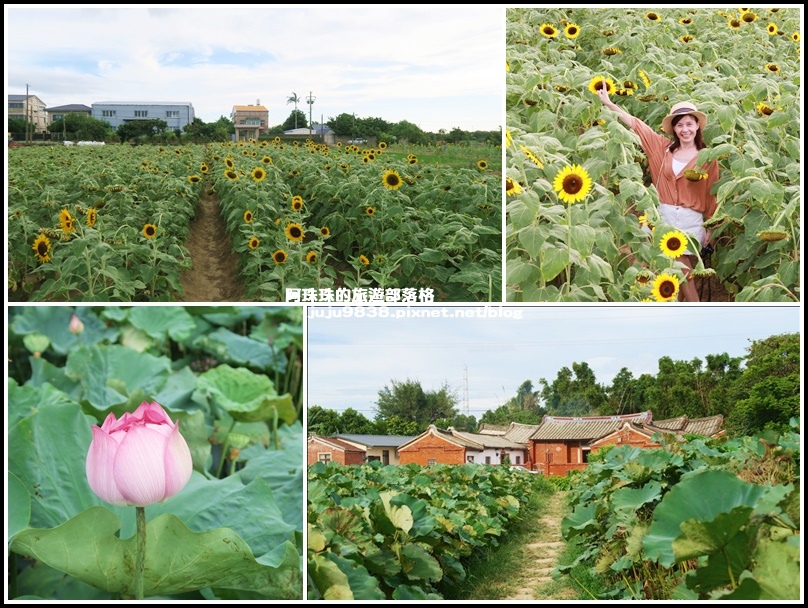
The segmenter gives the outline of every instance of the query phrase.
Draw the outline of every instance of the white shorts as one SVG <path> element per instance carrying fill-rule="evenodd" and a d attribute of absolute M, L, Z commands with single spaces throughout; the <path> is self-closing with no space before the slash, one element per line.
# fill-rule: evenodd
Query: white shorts
<path fill-rule="evenodd" d="M 664 223 L 666 223 L 683 232 L 688 233 L 696 238 L 702 247 L 706 245 L 707 237 L 706 229 L 703 226 L 704 218 L 702 213 L 689 208 L 666 204 L 660 204 L 659 209 L 660 215 Z M 689 251 L 685 251 L 685 255 L 694 255 L 694 253 Z"/>

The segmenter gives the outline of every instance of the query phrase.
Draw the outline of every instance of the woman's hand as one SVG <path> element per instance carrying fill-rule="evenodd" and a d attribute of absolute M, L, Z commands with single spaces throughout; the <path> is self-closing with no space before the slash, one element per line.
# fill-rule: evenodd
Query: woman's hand
<path fill-rule="evenodd" d="M 602 80 L 602 84 L 601 88 L 597 89 L 597 94 L 600 99 L 604 104 L 608 106 L 609 102 L 609 97 L 608 93 L 607 84 L 604 77 Z"/>

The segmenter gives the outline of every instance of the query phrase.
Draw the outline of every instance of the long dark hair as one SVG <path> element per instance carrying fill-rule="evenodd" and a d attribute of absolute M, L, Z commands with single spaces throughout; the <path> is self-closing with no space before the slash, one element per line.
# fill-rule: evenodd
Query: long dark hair
<path fill-rule="evenodd" d="M 701 126 L 697 117 L 691 114 L 682 114 L 684 115 L 679 115 L 673 118 L 671 122 L 671 131 L 675 141 L 668 146 L 669 151 L 673 152 L 680 147 L 681 143 L 673 128 L 680 120 L 686 116 L 692 117 L 699 125 L 699 127 L 694 138 L 694 143 L 697 149 L 700 150 L 707 147 L 703 140 Z"/>

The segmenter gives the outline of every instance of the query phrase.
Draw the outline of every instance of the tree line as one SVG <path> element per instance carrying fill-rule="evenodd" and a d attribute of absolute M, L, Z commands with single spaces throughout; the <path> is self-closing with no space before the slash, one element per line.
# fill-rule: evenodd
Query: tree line
<path fill-rule="evenodd" d="M 479 420 L 459 413 L 457 396 L 446 383 L 438 391 L 425 391 L 417 380 L 394 381 L 379 391 L 373 421 L 351 408 L 341 413 L 314 405 L 308 411 L 308 431 L 323 435 L 343 433 L 401 435 L 418 435 L 432 423 L 441 428 L 452 426 L 458 430 L 473 432 L 482 424 L 507 425 L 511 423 L 539 424 L 544 415 L 567 416 L 592 416 L 627 414 L 650 411 L 657 420 L 684 416 L 695 418 L 723 415 L 728 434 L 735 436 L 752 434 L 765 429 L 783 430 L 788 428 L 789 420 L 800 416 L 800 334 L 795 333 L 771 336 L 751 343 L 744 357 L 732 357 L 726 353 L 707 355 L 704 359 L 676 360 L 666 356 L 659 359 L 657 373 L 636 376 L 625 367 L 607 384 L 598 383 L 593 371 L 585 361 L 560 368 L 553 380 L 539 378 L 537 387 L 531 380 L 525 380 L 518 388 L 515 395 L 493 410 L 486 411 Z"/>

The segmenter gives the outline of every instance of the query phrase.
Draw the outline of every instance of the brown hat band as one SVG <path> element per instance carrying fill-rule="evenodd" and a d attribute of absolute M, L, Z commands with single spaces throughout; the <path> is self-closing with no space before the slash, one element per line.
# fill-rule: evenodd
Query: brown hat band
<path fill-rule="evenodd" d="M 695 108 L 679 108 L 671 113 L 671 115 L 685 114 L 690 113 L 696 112 Z"/>

